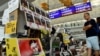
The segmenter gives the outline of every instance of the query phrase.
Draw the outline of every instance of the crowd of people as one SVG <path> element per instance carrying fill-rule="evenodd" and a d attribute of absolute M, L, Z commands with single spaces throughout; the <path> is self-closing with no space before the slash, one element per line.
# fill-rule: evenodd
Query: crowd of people
<path fill-rule="evenodd" d="M 86 35 L 86 39 L 82 41 L 79 41 L 79 43 L 76 41 L 75 41 L 73 37 L 71 37 L 69 38 L 70 42 L 70 43 L 65 44 L 67 43 L 63 43 L 63 41 L 62 36 L 58 34 L 57 38 L 58 37 L 60 37 L 60 42 L 61 40 L 60 44 L 61 42 L 60 47 L 60 54 L 59 55 L 57 54 L 56 56 L 99 56 L 100 54 L 100 17 L 97 17 L 96 20 L 95 20 L 90 17 L 90 13 L 86 12 L 85 14 L 84 12 L 84 19 L 87 21 L 84 23 L 83 30 L 84 30 Z M 79 49 L 76 48 L 79 47 Z M 82 44 L 79 44 L 80 43 Z"/>
<path fill-rule="evenodd" d="M 69 38 L 70 42 L 68 43 L 63 43 L 63 39 L 61 37 L 63 36 L 60 34 L 59 33 L 60 40 L 61 38 L 59 47 L 60 50 L 59 51 L 57 47 L 56 49 L 56 53 L 57 52 L 55 56 L 86 56 L 87 55 L 87 51 L 85 50 L 87 50 L 86 45 L 86 40 L 77 40 L 73 37 L 72 36 Z"/>

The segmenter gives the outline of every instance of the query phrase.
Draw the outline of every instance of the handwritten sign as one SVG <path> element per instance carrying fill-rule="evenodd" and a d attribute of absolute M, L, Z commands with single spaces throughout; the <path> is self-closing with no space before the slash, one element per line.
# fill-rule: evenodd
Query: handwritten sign
<path fill-rule="evenodd" d="M 18 43 L 17 38 L 8 38 L 4 41 L 6 41 L 6 56 L 20 56 L 18 47 Z"/>
<path fill-rule="evenodd" d="M 8 23 L 7 23 L 5 27 L 5 34 L 11 34 L 16 33 L 16 26 L 17 22 L 16 24 L 17 21 L 12 21 Z"/>

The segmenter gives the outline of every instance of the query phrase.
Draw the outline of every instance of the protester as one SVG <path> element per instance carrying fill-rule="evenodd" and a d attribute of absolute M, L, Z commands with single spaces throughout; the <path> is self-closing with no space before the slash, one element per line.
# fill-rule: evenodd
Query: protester
<path fill-rule="evenodd" d="M 52 28 L 51 35 L 54 35 L 56 32 L 56 30 L 54 26 Z"/>
<path fill-rule="evenodd" d="M 87 56 L 87 52 L 86 41 L 83 41 L 82 44 L 81 48 L 80 53 L 81 56 Z"/>
<path fill-rule="evenodd" d="M 60 52 L 61 50 L 60 55 L 63 56 L 73 56 L 71 52 L 68 47 L 68 44 L 64 43 L 62 43 L 60 47 Z"/>
<path fill-rule="evenodd" d="M 87 49 L 88 55 L 88 56 L 92 56 L 91 54 L 92 52 L 92 48 L 94 50 L 95 54 L 95 56 L 99 56 L 99 47 L 98 36 L 98 32 L 97 31 L 98 27 L 95 21 L 96 20 L 94 20 L 90 18 L 90 14 L 87 12 L 88 13 L 84 13 L 84 17 L 86 21 L 84 25 L 83 30 L 85 31 L 86 35 L 87 39 L 86 37 L 87 46 L 88 50 Z"/>
<path fill-rule="evenodd" d="M 72 37 L 70 37 L 70 45 L 69 43 L 70 49 L 71 51 L 73 56 L 77 55 L 76 47 L 77 43 L 76 45 L 76 40 Z"/>

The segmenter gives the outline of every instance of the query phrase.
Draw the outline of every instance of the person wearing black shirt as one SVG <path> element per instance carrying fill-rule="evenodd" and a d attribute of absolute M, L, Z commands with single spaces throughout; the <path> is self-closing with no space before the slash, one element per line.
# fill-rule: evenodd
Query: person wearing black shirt
<path fill-rule="evenodd" d="M 90 14 L 88 13 L 84 13 L 84 17 L 86 21 L 84 25 L 83 30 L 85 31 L 87 39 L 86 37 L 86 39 L 88 51 L 88 56 L 92 56 L 91 54 L 92 52 L 92 48 L 95 52 L 95 56 L 99 56 L 99 47 L 98 36 L 98 32 L 97 31 L 98 27 L 95 21 L 96 20 L 94 20 L 90 18 Z"/>

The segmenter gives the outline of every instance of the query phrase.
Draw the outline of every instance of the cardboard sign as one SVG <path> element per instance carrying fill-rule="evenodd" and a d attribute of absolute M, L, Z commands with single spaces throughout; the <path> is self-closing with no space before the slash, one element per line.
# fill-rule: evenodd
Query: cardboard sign
<path fill-rule="evenodd" d="M 39 38 L 24 38 L 20 39 L 14 38 L 7 38 L 6 41 L 6 46 L 7 44 L 6 51 L 7 49 L 6 54 L 6 56 L 45 56 L 45 53 L 44 52 L 40 41 Z"/>
<path fill-rule="evenodd" d="M 5 27 L 5 34 L 11 34 L 16 33 L 16 22 L 18 21 L 12 21 L 8 23 L 7 23 Z"/>
<path fill-rule="evenodd" d="M 18 16 L 18 10 L 14 10 L 16 11 L 11 12 L 9 16 L 9 21 L 5 26 L 5 34 L 11 34 L 16 33 L 16 28 Z"/>
<path fill-rule="evenodd" d="M 42 48 L 41 42 L 40 42 L 39 38 L 30 38 L 32 39 L 27 38 L 25 39 L 24 37 L 23 39 L 19 39 L 18 42 L 19 47 L 20 51 L 20 55 L 23 56 L 45 56 L 45 54 Z"/>
<path fill-rule="evenodd" d="M 18 45 L 17 38 L 8 38 L 4 41 L 6 41 L 6 56 L 20 56 L 19 51 Z"/>

